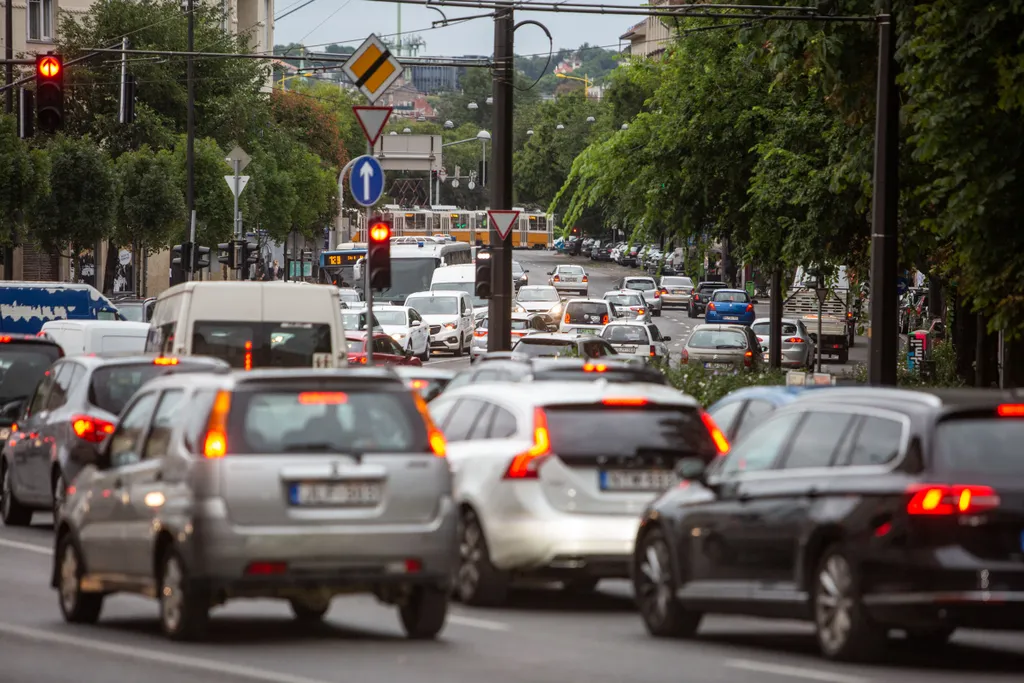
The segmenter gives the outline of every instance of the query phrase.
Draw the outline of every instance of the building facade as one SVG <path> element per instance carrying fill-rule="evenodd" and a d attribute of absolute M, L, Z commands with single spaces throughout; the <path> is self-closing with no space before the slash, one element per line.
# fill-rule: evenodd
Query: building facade
<path fill-rule="evenodd" d="M 627 32 L 620 36 L 620 40 L 628 43 L 628 47 L 623 50 L 634 57 L 658 59 L 664 52 L 672 37 L 672 29 L 667 25 L 662 17 L 651 17 L 644 17 L 644 19 L 631 27 Z M 675 0 L 654 0 L 650 3 L 652 7 L 681 4 Z"/>

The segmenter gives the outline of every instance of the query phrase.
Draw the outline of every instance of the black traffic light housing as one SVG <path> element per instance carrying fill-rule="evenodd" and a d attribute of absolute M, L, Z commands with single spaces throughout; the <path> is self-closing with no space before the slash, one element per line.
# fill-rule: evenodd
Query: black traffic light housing
<path fill-rule="evenodd" d="M 259 246 L 256 242 L 244 241 L 243 244 L 243 265 L 252 265 L 257 263 L 259 259 Z"/>
<path fill-rule="evenodd" d="M 490 299 L 492 295 L 492 255 L 490 249 L 486 248 L 481 248 L 477 250 L 475 266 L 475 296 L 482 299 Z"/>
<path fill-rule="evenodd" d="M 226 265 L 228 268 L 233 269 L 237 267 L 236 258 L 235 246 L 233 242 L 226 242 L 217 244 L 218 252 L 218 261 L 222 264 Z"/>
<path fill-rule="evenodd" d="M 209 247 L 199 246 L 195 246 L 193 250 L 195 261 L 195 266 L 194 271 L 197 271 L 209 268 L 211 264 L 211 250 Z"/>
<path fill-rule="evenodd" d="M 192 259 L 193 245 L 191 242 L 186 242 L 172 247 L 172 265 L 180 268 L 185 272 L 191 272 L 193 263 Z"/>
<path fill-rule="evenodd" d="M 52 54 L 36 56 L 36 112 L 38 129 L 45 133 L 54 133 L 63 128 L 64 120 L 64 94 L 63 90 L 64 78 L 63 60 L 60 56 Z"/>
<path fill-rule="evenodd" d="M 373 289 L 382 290 L 390 288 L 391 284 L 391 268 L 390 251 L 392 231 L 392 223 L 379 216 L 374 216 L 368 224 L 368 262 L 370 285 Z"/>

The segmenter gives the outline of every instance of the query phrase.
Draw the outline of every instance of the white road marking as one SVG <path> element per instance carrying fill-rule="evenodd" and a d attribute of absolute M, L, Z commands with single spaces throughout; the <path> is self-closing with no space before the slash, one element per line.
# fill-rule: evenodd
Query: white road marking
<path fill-rule="evenodd" d="M 83 637 L 74 636 L 4 623 L 0 623 L 0 633 L 11 637 L 78 648 L 104 654 L 223 675 L 270 683 L 328 683 L 327 681 L 282 673 L 198 657 L 181 655 L 133 646 L 126 646 Z"/>
<path fill-rule="evenodd" d="M 447 363 L 462 362 L 468 362 L 470 358 L 466 357 L 456 357 L 454 358 L 443 359 L 433 360 L 429 361 L 429 365 L 434 365 Z"/>
<path fill-rule="evenodd" d="M 730 659 L 723 662 L 726 667 L 762 673 L 774 674 L 780 676 L 819 681 L 827 683 L 868 683 L 872 680 L 862 677 L 809 668 L 780 665 L 760 661 L 737 659 Z"/>
<path fill-rule="evenodd" d="M 448 615 L 448 622 L 452 624 L 491 631 L 502 632 L 510 631 L 510 625 L 501 622 L 475 618 L 458 615 Z"/>
<path fill-rule="evenodd" d="M 5 539 L 0 539 L 0 547 L 4 547 L 38 553 L 43 555 L 52 556 L 53 552 L 52 548 L 44 546 Z"/>

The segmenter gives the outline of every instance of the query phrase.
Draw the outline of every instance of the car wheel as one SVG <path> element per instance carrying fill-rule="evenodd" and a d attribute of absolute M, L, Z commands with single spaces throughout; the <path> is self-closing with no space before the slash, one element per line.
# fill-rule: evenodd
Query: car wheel
<path fill-rule="evenodd" d="M 841 364 L 846 364 L 849 359 L 849 351 L 844 349 L 838 355 L 838 362 Z"/>
<path fill-rule="evenodd" d="M 293 615 L 298 622 L 306 624 L 318 623 L 322 621 L 330 606 L 330 601 L 326 600 L 314 602 L 292 599 L 289 602 Z"/>
<path fill-rule="evenodd" d="M 688 307 L 687 309 L 687 313 L 689 318 L 693 319 L 697 317 L 695 309 L 692 307 Z"/>
<path fill-rule="evenodd" d="M 812 603 L 817 638 L 821 652 L 827 659 L 847 661 L 864 661 L 874 659 L 885 646 L 887 632 L 871 621 L 861 601 L 859 577 L 845 554 L 837 545 L 823 553 L 814 580 Z"/>
<path fill-rule="evenodd" d="M 459 527 L 459 550 L 460 560 L 454 585 L 456 594 L 459 600 L 468 605 L 497 605 L 504 602 L 508 592 L 509 580 L 507 575 L 494 567 L 491 562 L 484 532 L 477 516 L 472 510 L 465 510 L 461 516 Z"/>
<path fill-rule="evenodd" d="M 210 603 L 203 595 L 189 586 L 187 572 L 181 556 L 174 548 L 169 548 L 162 559 L 159 580 L 159 606 L 161 630 L 169 639 L 177 641 L 196 641 L 204 638 L 208 630 Z"/>
<path fill-rule="evenodd" d="M 413 588 L 407 599 L 399 608 L 399 616 L 408 638 L 422 640 L 434 639 L 443 628 L 446 622 L 449 599 L 447 592 L 439 587 L 431 586 L 420 586 Z"/>
<path fill-rule="evenodd" d="M 23 506 L 17 499 L 13 491 L 13 484 L 11 468 L 0 463 L 1 472 L 0 477 L 0 516 L 6 526 L 29 526 L 33 512 L 30 508 Z"/>
<path fill-rule="evenodd" d="M 55 559 L 57 563 L 57 584 L 60 610 L 65 620 L 70 623 L 94 624 L 98 621 L 102 608 L 104 597 L 101 593 L 82 593 L 80 587 L 85 568 L 80 550 L 69 533 L 64 533 L 58 541 Z"/>
<path fill-rule="evenodd" d="M 658 309 L 654 309 L 652 313 L 654 317 L 661 317 L 662 315 L 662 310 L 663 309 L 659 308 Z"/>
<path fill-rule="evenodd" d="M 684 609 L 675 596 L 676 583 L 673 573 L 669 547 L 662 531 L 656 529 L 642 536 L 634 552 L 634 562 L 633 581 L 637 604 L 646 628 L 651 635 L 658 637 L 692 636 L 698 630 L 703 614 Z"/>
<path fill-rule="evenodd" d="M 462 357 L 465 352 L 465 341 L 464 337 L 460 335 L 459 343 L 454 355 L 458 357 Z"/>

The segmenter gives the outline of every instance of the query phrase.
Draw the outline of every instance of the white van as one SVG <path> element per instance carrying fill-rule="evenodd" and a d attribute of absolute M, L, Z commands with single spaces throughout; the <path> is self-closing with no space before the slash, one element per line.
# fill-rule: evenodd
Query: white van
<path fill-rule="evenodd" d="M 140 354 L 144 352 L 150 327 L 149 323 L 120 321 L 94 320 L 53 320 L 43 324 L 40 332 L 61 346 L 66 356 L 90 354 L 119 353 L 133 353 Z"/>
<path fill-rule="evenodd" d="M 170 288 L 159 296 L 154 309 L 146 351 L 177 356 L 202 355 L 220 358 L 235 368 L 246 369 L 274 367 L 309 367 L 324 368 L 347 367 L 347 350 L 338 290 L 335 286 L 275 281 L 205 281 L 183 283 Z"/>
<path fill-rule="evenodd" d="M 460 291 L 441 291 L 427 291 L 410 294 L 405 302 L 405 306 L 414 309 L 428 326 L 431 350 L 452 352 L 457 356 L 462 356 L 471 346 L 475 327 L 473 311 L 469 295 Z"/>
<path fill-rule="evenodd" d="M 441 291 L 454 291 L 466 293 L 472 302 L 474 317 L 478 319 L 487 315 L 488 309 L 488 300 L 477 297 L 475 291 L 475 282 L 476 276 L 474 263 L 454 265 L 440 267 L 434 270 L 431 281 L 430 291 L 434 292 Z"/>

